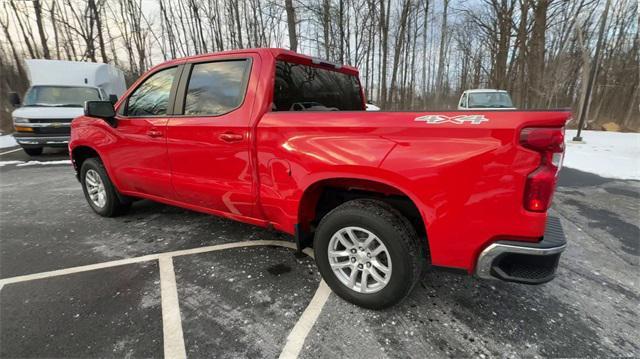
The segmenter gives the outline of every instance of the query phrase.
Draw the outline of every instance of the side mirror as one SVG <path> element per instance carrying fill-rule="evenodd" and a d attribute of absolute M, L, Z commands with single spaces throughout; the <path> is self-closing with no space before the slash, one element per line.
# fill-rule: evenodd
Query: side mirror
<path fill-rule="evenodd" d="M 84 107 L 84 112 L 85 116 L 95 117 L 100 118 L 108 122 L 111 126 L 115 127 L 116 124 L 115 119 L 116 114 L 113 105 L 110 101 L 86 101 Z"/>
<path fill-rule="evenodd" d="M 114 94 L 110 94 L 108 98 L 108 101 L 113 105 L 115 105 L 116 104 L 118 100 L 118 96 Z"/>
<path fill-rule="evenodd" d="M 15 92 L 9 92 L 9 94 L 8 95 L 10 104 L 14 107 L 18 107 L 20 105 L 21 101 L 19 95 Z"/>

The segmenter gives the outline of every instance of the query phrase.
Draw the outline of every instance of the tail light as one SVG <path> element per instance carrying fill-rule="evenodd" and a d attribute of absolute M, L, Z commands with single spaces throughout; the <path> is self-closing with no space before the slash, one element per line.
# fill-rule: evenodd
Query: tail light
<path fill-rule="evenodd" d="M 522 129 L 520 136 L 520 144 L 524 147 L 540 153 L 541 159 L 539 167 L 529 174 L 526 181 L 524 196 L 524 206 L 526 210 L 537 212 L 545 212 L 550 206 L 552 198 L 556 185 L 557 177 L 562 165 L 564 150 L 564 128 L 537 128 L 534 127 Z"/>

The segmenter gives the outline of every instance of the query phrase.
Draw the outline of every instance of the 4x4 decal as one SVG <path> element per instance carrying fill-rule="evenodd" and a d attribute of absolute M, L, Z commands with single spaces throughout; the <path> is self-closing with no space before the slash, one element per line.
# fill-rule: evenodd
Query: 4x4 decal
<path fill-rule="evenodd" d="M 442 115 L 426 115 L 419 117 L 415 118 L 415 121 L 421 122 L 425 122 L 429 124 L 437 124 L 448 123 L 461 124 L 468 123 L 476 125 L 490 120 L 482 115 L 460 115 L 451 117 Z"/>

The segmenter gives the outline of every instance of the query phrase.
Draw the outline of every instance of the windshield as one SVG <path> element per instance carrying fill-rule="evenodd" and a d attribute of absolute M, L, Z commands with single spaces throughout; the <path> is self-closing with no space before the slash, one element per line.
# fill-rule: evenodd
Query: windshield
<path fill-rule="evenodd" d="M 468 108 L 512 108 L 513 104 L 511 99 L 508 93 L 502 92 L 483 92 L 479 93 L 469 93 Z"/>
<path fill-rule="evenodd" d="M 24 106 L 37 106 L 60 107 L 84 107 L 84 101 L 101 100 L 98 89 L 89 87 L 50 86 L 33 86 L 28 91 L 25 96 Z"/>

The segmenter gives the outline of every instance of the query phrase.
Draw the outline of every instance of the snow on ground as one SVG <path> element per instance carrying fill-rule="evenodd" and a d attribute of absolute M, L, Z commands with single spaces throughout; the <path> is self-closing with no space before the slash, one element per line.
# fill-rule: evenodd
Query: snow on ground
<path fill-rule="evenodd" d="M 10 161 L 0 161 L 0 167 L 3 167 L 7 165 L 15 165 L 20 164 L 25 162 L 23 161 L 19 161 L 14 160 Z"/>
<path fill-rule="evenodd" d="M 16 141 L 15 140 L 12 135 L 0 135 L 0 148 L 4 148 L 13 147 L 17 145 Z"/>
<path fill-rule="evenodd" d="M 18 167 L 30 166 L 41 165 L 54 165 L 71 164 L 71 160 L 67 160 L 45 161 L 38 161 L 34 160 L 32 161 L 0 161 L 0 167 L 2 167 L 8 165 L 15 165 Z"/>
<path fill-rule="evenodd" d="M 28 166 L 41 165 L 54 165 L 67 164 L 71 164 L 71 160 L 57 160 L 55 161 L 30 161 L 21 163 L 16 165 L 18 167 Z"/>
<path fill-rule="evenodd" d="M 575 169 L 596 174 L 602 177 L 611 178 L 640 180 L 640 133 L 625 133 L 598 131 L 582 131 L 581 134 L 584 144 L 570 142 L 578 131 L 574 130 L 566 130 L 565 138 L 567 147 L 564 162 L 564 166 Z"/>

